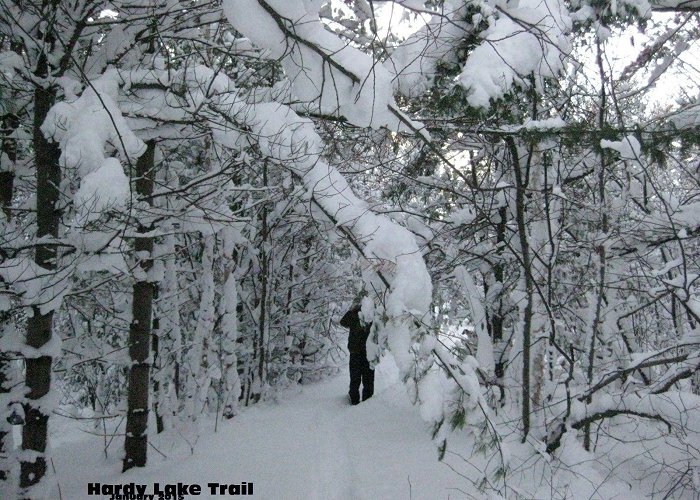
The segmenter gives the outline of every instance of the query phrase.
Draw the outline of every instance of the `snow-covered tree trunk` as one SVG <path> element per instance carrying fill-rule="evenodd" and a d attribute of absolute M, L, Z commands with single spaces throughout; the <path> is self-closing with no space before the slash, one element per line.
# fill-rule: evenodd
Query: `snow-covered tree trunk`
<path fill-rule="evenodd" d="M 178 414 L 180 403 L 180 372 L 182 365 L 183 351 L 180 310 L 180 290 L 178 280 L 178 262 L 175 245 L 176 235 L 170 234 L 164 238 L 161 257 L 165 260 L 163 281 L 160 286 L 157 307 L 160 317 L 160 334 L 158 343 L 161 351 L 160 358 L 160 371 L 154 376 L 160 384 L 160 391 L 159 410 L 164 421 L 164 426 L 169 427 L 168 420 Z"/>
<path fill-rule="evenodd" d="M 153 362 L 152 368 L 155 373 L 152 378 L 153 390 L 153 409 L 156 425 L 156 432 L 161 433 L 164 429 L 163 406 L 164 387 L 162 374 L 163 372 L 163 365 L 160 341 L 162 334 L 160 309 L 157 306 L 159 293 L 159 289 L 155 287 L 153 295 L 154 307 L 153 306 L 152 337 L 151 349 Z"/>
<path fill-rule="evenodd" d="M 125 453 L 123 464 L 123 471 L 136 467 L 146 466 L 148 441 L 147 430 L 149 409 L 150 367 L 150 353 L 152 321 L 152 313 L 155 284 L 149 281 L 148 273 L 152 266 L 153 236 L 140 236 L 135 238 L 134 248 L 137 264 L 135 271 L 136 281 L 133 286 L 132 320 L 129 331 L 128 345 L 131 364 L 129 370 L 126 434 L 124 445 Z M 137 160 L 134 175 L 136 195 L 144 199 L 149 207 L 152 203 L 150 198 L 154 188 L 154 169 L 155 141 L 151 140 L 146 143 L 146 151 Z M 138 233 L 148 233 L 153 228 L 139 224 Z"/>
<path fill-rule="evenodd" d="M 54 309 L 44 310 L 40 305 L 32 306 L 32 312 L 27 324 L 26 344 L 29 349 L 25 356 L 27 396 L 24 406 L 25 418 L 22 435 L 22 448 L 25 452 L 21 464 L 20 480 L 21 496 L 28 498 L 36 497 L 31 488 L 41 482 L 47 471 L 46 446 L 50 405 L 47 397 L 51 388 L 52 355 L 47 348 L 52 340 Z M 56 88 L 39 85 L 34 92 L 33 141 L 37 185 L 36 190 L 36 210 L 37 238 L 58 238 L 61 214 L 59 204 L 61 173 L 59 162 L 61 151 L 58 144 L 46 138 L 40 129 L 56 99 Z M 35 262 L 39 267 L 48 271 L 56 270 L 58 257 L 57 246 L 49 244 L 37 244 L 35 251 Z M 49 72 L 49 57 L 44 51 L 39 57 L 35 73 L 40 78 L 45 78 Z M 56 41 L 48 34 L 44 41 L 50 48 Z M 58 2 L 53 2 L 54 9 Z"/>
<path fill-rule="evenodd" d="M 501 392 L 499 398 L 502 405 L 505 401 L 504 374 L 506 343 L 504 337 L 504 299 L 505 265 L 503 255 L 503 250 L 506 240 L 507 206 L 501 206 L 498 211 L 498 221 L 496 229 L 496 242 L 497 248 L 496 261 L 493 267 L 493 284 L 492 286 L 496 288 L 493 294 L 494 300 L 493 304 L 490 304 L 491 310 L 491 333 L 495 350 L 495 364 L 494 373 Z"/>
<path fill-rule="evenodd" d="M 154 297 L 154 327 L 152 348 L 154 361 L 152 369 L 153 391 L 153 409 L 155 413 L 157 429 L 159 433 L 169 426 L 169 421 L 171 417 L 177 414 L 179 405 L 177 381 L 182 355 L 182 345 L 180 325 L 179 291 L 177 273 L 177 259 L 175 251 L 175 235 L 168 234 L 161 245 L 157 245 L 159 262 L 163 269 L 163 279 L 158 289 L 158 297 Z"/>
<path fill-rule="evenodd" d="M 258 308 L 258 333 L 254 351 L 254 356 L 257 360 L 257 385 L 259 392 L 258 397 L 262 396 L 266 385 L 266 373 L 268 353 L 269 303 L 268 294 L 269 296 L 270 275 L 269 271 L 270 263 L 270 256 L 268 250 L 270 237 L 268 223 L 268 208 L 266 203 L 261 210 L 261 223 L 259 263 L 260 267 L 260 294 Z M 263 165 L 263 187 L 268 188 L 268 166 L 266 160 Z"/>
<path fill-rule="evenodd" d="M 222 368 L 222 375 L 221 379 L 222 385 L 221 397 L 223 405 L 223 417 L 232 418 L 238 411 L 238 402 L 241 392 L 241 386 L 238 371 L 238 361 L 236 353 L 236 348 L 238 337 L 238 293 L 237 278 L 235 273 L 236 265 L 234 241 L 230 232 L 224 231 L 224 248 L 223 257 L 225 261 L 224 281 L 221 299 L 221 330 L 219 348 L 219 355 Z"/>
<path fill-rule="evenodd" d="M 515 211 L 520 249 L 521 280 L 523 284 L 522 291 L 525 295 L 521 313 L 521 330 L 520 334 L 522 353 L 521 403 L 522 433 L 522 441 L 525 442 L 530 430 L 530 416 L 531 382 L 530 378 L 531 360 L 530 356 L 534 294 L 531 264 L 530 245 L 528 235 L 526 216 L 526 181 L 523 176 L 523 167 L 519 151 L 513 139 L 506 138 L 513 170 L 513 178 L 515 182 Z"/>
<path fill-rule="evenodd" d="M 595 249 L 596 285 L 595 290 L 591 295 L 592 302 L 589 306 L 593 312 L 590 316 L 591 320 L 586 359 L 586 373 L 588 384 L 593 386 L 597 345 L 602 334 L 601 328 L 603 321 L 602 316 L 606 298 L 606 278 L 607 255 L 606 248 L 609 222 L 608 207 L 606 202 L 607 180 L 607 167 L 605 157 L 601 147 L 599 155 L 599 164 L 597 168 L 597 196 L 598 212 L 600 220 L 599 233 L 596 238 Z M 600 40 L 596 40 L 596 59 L 601 80 L 600 97 L 598 116 L 598 126 L 602 130 L 606 124 L 607 102 L 606 84 L 603 48 Z M 591 426 L 588 422 L 584 427 L 584 448 L 589 451 L 591 447 Z M 590 396 L 585 402 L 591 403 Z"/>
<path fill-rule="evenodd" d="M 16 138 L 12 137 L 19 126 L 19 118 L 15 113 L 9 112 L 0 118 L 0 203 L 6 219 L 9 221 L 12 216 L 11 207 L 15 175 L 15 164 L 17 160 L 17 142 Z"/>
<path fill-rule="evenodd" d="M 187 414 L 190 420 L 196 421 L 204 410 L 206 405 L 211 382 L 210 371 L 210 366 L 212 362 L 210 350 L 211 335 L 213 331 L 215 322 L 215 285 L 213 264 L 216 235 L 211 234 L 204 236 L 201 263 L 202 269 L 199 281 L 201 290 L 195 328 L 187 358 L 189 374 L 186 392 L 188 400 L 187 409 Z"/>
<path fill-rule="evenodd" d="M 0 208 L 1 212 L 0 229 L 8 235 L 12 217 L 11 207 L 14 189 L 15 171 L 15 166 L 17 159 L 17 140 L 12 136 L 19 126 L 19 117 L 8 110 L 7 114 L 1 118 L 0 141 Z M 9 480 L 9 476 L 12 465 L 10 457 L 13 448 L 12 429 L 8 421 L 11 415 L 10 406 L 12 402 L 12 393 L 11 389 L 14 384 L 12 362 L 12 353 L 0 350 L 0 493 L 3 493 L 4 482 Z M 11 313 L 3 310 L 0 313 L 0 337 L 10 334 L 14 329 Z"/>

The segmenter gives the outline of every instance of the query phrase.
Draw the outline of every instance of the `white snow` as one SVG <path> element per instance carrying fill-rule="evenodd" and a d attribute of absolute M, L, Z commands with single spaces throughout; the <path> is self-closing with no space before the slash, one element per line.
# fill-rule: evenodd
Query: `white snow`
<path fill-rule="evenodd" d="M 456 210 L 450 214 L 448 220 L 456 225 L 467 225 L 474 221 L 476 215 L 471 207 L 467 206 Z"/>
<path fill-rule="evenodd" d="M 98 169 L 87 174 L 83 179 L 75 196 L 75 203 L 90 207 L 88 218 L 98 218 L 101 212 L 109 207 L 122 207 L 130 198 L 130 187 L 129 180 L 117 158 L 107 158 Z"/>
<path fill-rule="evenodd" d="M 680 207 L 673 217 L 677 221 L 689 227 L 693 228 L 700 225 L 700 201 L 696 201 Z"/>
<path fill-rule="evenodd" d="M 84 176 L 100 167 L 105 159 L 105 149 L 108 145 L 117 150 L 124 159 L 137 159 L 145 149 L 145 144 L 131 132 L 116 103 L 117 99 L 119 78 L 116 71 L 110 70 L 91 82 L 78 99 L 72 103 L 61 101 L 52 107 L 41 129 L 45 136 L 60 143 L 62 152 L 61 161 L 65 166 L 79 169 L 80 176 Z"/>
<path fill-rule="evenodd" d="M 347 399 L 347 373 L 317 384 L 299 387 L 282 396 L 279 403 L 265 403 L 246 409 L 230 421 L 220 421 L 218 434 L 212 432 L 213 422 L 209 421 L 193 455 L 178 447 L 184 442 L 174 435 L 157 436 L 153 441 L 155 448 L 172 458 L 165 460 L 151 448 L 149 468 L 120 473 L 120 443 L 113 443 L 105 460 L 102 437 L 75 433 L 75 423 L 57 417 L 54 430 L 54 461 L 63 497 L 78 500 L 96 498 L 87 496 L 87 482 L 96 482 L 121 484 L 131 482 L 147 484 L 150 491 L 154 482 L 202 484 L 212 481 L 223 483 L 250 482 L 254 484 L 254 499 L 316 499 L 320 500 L 371 499 L 394 500 L 463 498 L 453 488 L 469 488 L 467 484 L 445 464 L 438 462 L 435 444 L 430 440 L 429 427 L 410 404 L 390 362 L 381 364 L 377 374 L 378 388 L 373 398 L 357 406 L 349 406 Z M 466 470 L 466 465 L 456 458 L 453 464 Z M 199 499 L 215 498 L 205 490 Z"/>
<path fill-rule="evenodd" d="M 58 309 L 65 294 L 69 292 L 72 284 L 67 278 L 72 273 L 72 266 L 67 266 L 55 272 L 48 271 L 37 264 L 32 259 L 10 258 L 0 263 L 0 278 L 6 282 L 12 284 L 13 291 L 18 294 L 20 301 L 24 306 L 39 305 L 41 314 L 45 314 L 49 311 Z M 33 310 L 29 309 L 26 313 L 31 314 Z M 11 305 L 5 301 L 3 305 Z"/>
<path fill-rule="evenodd" d="M 424 399 L 420 401 L 422 421 L 397 378 L 397 369 L 388 357 L 377 368 L 377 385 L 374 397 L 356 406 L 350 406 L 347 399 L 347 371 L 319 383 L 294 387 L 278 395 L 278 399 L 245 408 L 231 420 L 219 420 L 217 433 L 211 418 L 200 421 L 200 435 L 193 452 L 176 430 L 150 436 L 149 467 L 121 473 L 122 444 L 115 439 L 104 454 L 105 441 L 90 420 L 75 421 L 56 415 L 50 420 L 55 476 L 48 478 L 53 484 L 52 498 L 58 498 L 57 487 L 60 483 L 62 497 L 74 500 L 92 500 L 87 494 L 88 481 L 109 484 L 144 483 L 150 493 L 155 482 L 203 485 L 202 499 L 218 498 L 209 493 L 206 483 L 254 483 L 254 498 L 296 500 L 373 500 L 497 498 L 477 491 L 474 485 L 481 477 L 478 468 L 489 467 L 474 449 L 474 439 L 467 432 L 453 436 L 444 462 L 438 462 L 436 444 L 430 438 L 431 422 L 442 415 L 440 408 L 454 383 L 439 372 L 432 371 L 420 382 Z M 542 443 L 521 443 L 517 432 L 500 445 L 504 462 L 513 466 L 509 474 L 508 491 L 526 498 L 550 498 L 551 492 L 563 492 L 562 498 L 580 498 L 633 500 L 644 497 L 639 489 L 626 481 L 642 462 L 620 458 L 621 450 L 613 448 L 609 460 L 616 464 L 615 471 L 605 470 L 605 458 L 599 464 L 584 450 L 573 432 L 567 432 L 556 458 L 532 452 Z M 684 401 L 663 401 L 671 412 L 677 409 Z M 110 420 L 107 428 L 113 428 L 117 420 Z"/>
<path fill-rule="evenodd" d="M 533 73 L 537 82 L 542 78 L 555 77 L 562 68 L 564 56 L 568 54 L 571 48 L 566 34 L 571 28 L 571 20 L 563 4 L 555 0 L 523 0 L 519 2 L 501 4 L 500 13 L 495 10 L 488 16 L 489 27 L 482 35 L 484 41 L 470 53 L 458 79 L 459 83 L 470 92 L 468 99 L 470 106 L 488 108 L 490 99 L 500 99 L 514 86 Z M 539 32 L 523 29 L 526 25 L 536 25 Z"/>
<path fill-rule="evenodd" d="M 25 68 L 25 64 L 20 56 L 15 51 L 0 51 L 0 74 L 9 80 L 11 80 L 15 71 L 22 70 Z"/>
<path fill-rule="evenodd" d="M 61 151 L 61 162 L 68 172 L 75 171 L 81 185 L 74 199 L 77 208 L 87 220 L 97 219 L 105 208 L 118 208 L 124 206 L 130 197 L 129 181 L 119 160 L 107 155 L 114 150 L 124 161 L 133 163 L 145 151 L 145 145 L 132 131 L 127 124 L 117 103 L 120 78 L 116 70 L 110 70 L 90 82 L 81 95 L 72 102 L 60 101 L 51 108 L 41 128 L 44 136 L 60 143 Z"/>
<path fill-rule="evenodd" d="M 535 120 L 527 119 L 524 124 L 524 128 L 528 130 L 544 130 L 557 129 L 565 127 L 566 125 L 565 121 L 559 116 L 554 117 L 541 120 Z"/>
<path fill-rule="evenodd" d="M 493 373 L 495 367 L 495 363 L 493 345 L 487 329 L 487 318 L 480 294 L 469 272 L 462 266 L 458 266 L 455 270 L 455 277 L 464 289 L 465 293 L 468 298 L 472 312 L 472 320 L 475 326 L 478 341 L 476 357 L 480 367 L 488 373 Z"/>
<path fill-rule="evenodd" d="M 315 112 L 331 115 L 339 114 L 357 126 L 374 128 L 387 127 L 392 130 L 410 130 L 389 108 L 397 110 L 392 92 L 391 73 L 371 57 L 326 30 L 321 23 L 317 10 L 312 3 L 296 0 L 225 0 L 224 13 L 233 26 L 257 45 L 270 51 L 272 57 L 280 58 L 295 97 Z M 418 124 L 411 124 L 418 130 L 422 127 Z"/>
<path fill-rule="evenodd" d="M 421 95 L 430 88 L 437 68 L 437 63 L 454 57 L 454 48 L 461 38 L 466 37 L 468 27 L 460 18 L 460 11 L 453 7 L 451 2 L 447 2 L 439 16 L 435 15 L 421 28 L 410 36 L 398 46 L 383 65 L 393 76 L 393 84 L 394 90 L 408 97 L 416 97 Z"/>
<path fill-rule="evenodd" d="M 622 159 L 635 160 L 639 160 L 641 155 L 641 146 L 638 140 L 633 135 L 628 135 L 620 141 L 613 141 L 602 139 L 600 143 L 601 148 L 613 149 L 613 150 L 617 151 Z"/>

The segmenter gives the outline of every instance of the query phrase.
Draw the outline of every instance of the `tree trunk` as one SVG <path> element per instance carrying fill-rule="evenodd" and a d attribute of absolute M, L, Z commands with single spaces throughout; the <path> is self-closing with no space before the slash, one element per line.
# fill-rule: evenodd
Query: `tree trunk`
<path fill-rule="evenodd" d="M 157 375 L 153 378 L 153 391 L 154 397 L 153 406 L 156 422 L 156 431 L 159 435 L 164 429 L 164 422 L 161 405 L 161 381 Z M 162 369 L 159 345 L 160 331 L 160 319 L 155 317 L 152 324 L 153 326 L 152 342 L 153 362 L 156 373 L 158 374 Z M 158 290 L 155 288 L 153 300 L 157 300 Z"/>
<path fill-rule="evenodd" d="M 265 366 L 267 351 L 266 346 L 267 312 L 269 277 L 269 265 L 267 248 L 266 247 L 269 235 L 267 218 L 268 214 L 267 205 L 263 205 L 261 213 L 261 238 L 260 255 L 259 259 L 260 263 L 260 280 L 261 293 L 259 303 L 258 336 L 255 342 L 254 347 L 255 362 L 257 362 L 257 372 L 252 376 L 257 377 L 259 385 L 259 392 L 256 396 L 255 402 L 261 397 L 265 382 Z M 267 187 L 268 181 L 268 172 L 266 162 L 263 166 L 263 185 Z"/>
<path fill-rule="evenodd" d="M 601 220 L 600 234 L 600 243 L 596 246 L 598 279 L 598 286 L 596 292 L 595 312 L 591 329 L 591 336 L 588 348 L 587 371 L 587 377 L 589 385 L 593 383 L 596 348 L 596 340 L 600 333 L 600 328 L 602 321 L 602 309 L 605 299 L 606 265 L 606 257 L 605 242 L 608 231 L 608 219 L 605 200 L 606 188 L 606 163 L 602 150 L 600 156 L 600 163 L 598 175 L 598 201 Z M 605 125 L 606 98 L 605 83 L 605 73 L 603 63 L 603 54 L 600 42 L 597 42 L 597 63 L 601 80 L 600 107 L 598 117 L 598 125 L 602 131 Z M 591 447 L 591 427 L 589 422 L 584 427 L 584 448 L 589 452 Z M 585 402 L 589 404 L 593 401 L 589 396 Z"/>
<path fill-rule="evenodd" d="M 522 338 L 522 353 L 523 357 L 522 376 L 522 442 L 525 442 L 530 429 L 530 358 L 532 317 L 533 305 L 533 280 L 530 265 L 530 250 L 527 231 L 527 224 L 525 218 L 525 185 L 523 177 L 517 148 L 513 139 L 509 137 L 507 141 L 510 151 L 516 186 L 516 218 L 521 251 L 522 269 L 525 286 L 526 302 L 523 313 Z"/>
<path fill-rule="evenodd" d="M 11 427 L 7 420 L 10 413 L 12 377 L 11 352 L 0 352 L 0 481 L 7 481 L 11 465 L 9 461 L 9 455 L 13 445 L 11 439 Z M 9 224 L 12 216 L 11 208 L 15 175 L 14 166 L 17 159 L 17 147 L 16 140 L 9 137 L 19 126 L 19 121 L 17 115 L 10 113 L 2 118 L 2 129 L 0 133 L 2 137 L 0 144 L 0 158 L 4 155 L 11 164 L 8 170 L 0 171 L 0 203 L 6 219 L 5 224 Z M 0 326 L 4 327 L 11 319 L 10 312 L 0 312 Z"/>
<path fill-rule="evenodd" d="M 0 132 L 2 136 L 0 155 L 4 154 L 13 166 L 17 159 L 17 143 L 16 139 L 8 137 L 19 127 L 19 120 L 16 114 L 11 113 L 6 115 L 2 118 L 2 128 Z M 10 208 L 11 208 L 15 175 L 14 168 L 0 171 L 0 202 L 8 222 L 12 216 Z"/>
<path fill-rule="evenodd" d="M 223 414 L 224 418 L 232 418 L 238 411 L 238 402 L 241 392 L 240 381 L 238 371 L 238 360 L 236 352 L 238 337 L 238 290 L 235 272 L 237 259 L 235 247 L 230 248 L 232 238 L 225 236 L 225 255 L 228 260 L 225 271 L 221 302 L 222 316 L 222 328 L 220 346 L 220 358 L 223 366 L 222 387 L 222 397 L 224 409 Z"/>
<path fill-rule="evenodd" d="M 502 407 L 505 403 L 505 390 L 504 381 L 505 367 L 504 362 L 505 350 L 503 330 L 504 323 L 503 308 L 504 278 L 505 280 L 504 269 L 505 265 L 502 259 L 503 249 L 506 239 L 506 224 L 507 212 L 506 207 L 501 207 L 499 211 L 500 220 L 497 226 L 497 261 L 494 267 L 494 279 L 496 284 L 500 285 L 501 289 L 498 293 L 498 297 L 493 306 L 491 329 L 492 337 L 495 350 L 495 372 L 496 382 L 501 392 L 499 402 Z"/>
<path fill-rule="evenodd" d="M 147 273 L 152 266 L 153 237 L 140 237 L 135 239 L 135 252 L 140 260 L 139 265 L 143 274 L 133 287 L 132 321 L 130 326 L 128 343 L 131 365 L 129 374 L 128 403 L 123 471 L 136 467 L 146 466 L 147 454 L 147 428 L 149 408 L 149 381 L 150 365 L 148 360 L 150 352 L 152 310 L 155 285 L 148 281 Z M 147 148 L 136 164 L 136 193 L 141 197 L 145 197 L 150 205 L 150 196 L 153 192 L 155 142 L 151 139 L 146 143 Z M 145 233 L 152 229 L 139 225 L 138 232 Z"/>
<path fill-rule="evenodd" d="M 44 453 L 46 448 L 47 438 L 48 415 L 46 408 L 35 402 L 47 395 L 50 389 L 52 357 L 44 354 L 26 358 L 26 377 L 27 399 L 24 405 L 25 417 L 22 438 L 22 449 L 35 453 L 25 454 L 25 458 L 21 461 L 20 482 L 23 497 L 31 496 L 28 489 L 41 481 L 45 474 L 47 465 Z M 37 181 L 36 198 L 37 216 L 37 238 L 58 236 L 60 213 L 57 207 L 59 199 L 59 188 L 61 177 L 59 162 L 60 150 L 58 144 L 47 141 L 40 129 L 55 98 L 55 89 L 49 88 L 37 87 L 34 94 L 33 140 Z M 26 345 L 39 350 L 51 340 L 52 330 L 53 310 L 42 314 L 39 307 L 34 306 L 27 325 Z M 56 269 L 57 247 L 50 245 L 36 245 L 35 262 L 41 267 L 50 271 Z M 42 54 L 39 59 L 36 74 L 46 76 L 48 72 L 47 56 Z"/>

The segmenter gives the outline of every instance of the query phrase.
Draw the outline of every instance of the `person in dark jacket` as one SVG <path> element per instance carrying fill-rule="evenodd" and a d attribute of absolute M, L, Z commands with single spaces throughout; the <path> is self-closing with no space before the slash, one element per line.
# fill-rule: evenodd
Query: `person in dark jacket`
<path fill-rule="evenodd" d="M 360 314 L 361 306 L 357 303 L 346 313 L 340 321 L 340 325 L 349 329 L 348 347 L 349 355 L 350 384 L 349 393 L 351 404 L 355 405 L 360 402 L 360 394 L 359 389 L 362 384 L 362 401 L 364 401 L 373 395 L 374 387 L 374 371 L 370 366 L 367 358 L 366 349 L 366 342 L 370 332 L 371 323 L 366 323 L 361 319 Z"/>

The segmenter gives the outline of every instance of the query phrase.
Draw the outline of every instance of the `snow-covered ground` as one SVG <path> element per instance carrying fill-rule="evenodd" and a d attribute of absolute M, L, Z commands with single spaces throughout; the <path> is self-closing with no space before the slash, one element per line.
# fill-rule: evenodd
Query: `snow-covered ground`
<path fill-rule="evenodd" d="M 247 409 L 233 419 L 219 423 L 218 433 L 208 421 L 192 454 L 182 452 L 182 438 L 154 439 L 159 450 L 170 457 L 164 461 L 153 448 L 149 449 L 150 467 L 121 474 L 119 456 L 122 437 L 116 438 L 105 459 L 102 437 L 67 431 L 76 428 L 75 421 L 57 422 L 55 428 L 53 457 L 63 499 L 79 500 L 101 498 L 87 495 L 87 483 L 123 484 L 131 482 L 147 485 L 150 493 L 153 483 L 197 483 L 203 486 L 202 496 L 187 498 L 221 498 L 208 495 L 207 483 L 254 483 L 254 498 L 267 499 L 454 499 L 467 497 L 463 491 L 471 486 L 444 463 L 438 462 L 435 444 L 431 441 L 427 425 L 422 421 L 416 408 L 411 406 L 402 386 L 397 383 L 391 369 L 380 368 L 377 373 L 377 390 L 375 397 L 355 407 L 349 405 L 346 396 L 348 376 L 346 372 L 327 380 L 286 391 L 276 402 L 266 402 Z M 174 459 L 171 453 L 185 455 Z"/>
<path fill-rule="evenodd" d="M 464 430 L 452 435 L 444 463 L 438 461 L 436 444 L 431 440 L 429 425 L 421 419 L 419 408 L 410 404 L 404 385 L 398 382 L 398 369 L 390 357 L 384 357 L 376 370 L 376 396 L 357 406 L 350 406 L 347 398 L 348 370 L 320 382 L 294 386 L 279 393 L 276 398 L 245 408 L 231 420 L 219 420 L 216 433 L 214 419 L 201 419 L 197 428 L 151 435 L 148 467 L 121 473 L 123 435 L 116 436 L 105 453 L 105 439 L 89 420 L 82 421 L 52 416 L 53 491 L 48 498 L 68 500 L 96 500 L 110 497 L 88 495 L 88 483 L 122 485 L 131 483 L 146 485 L 146 493 L 153 493 L 154 484 L 201 484 L 202 494 L 185 499 L 228 498 L 209 494 L 208 483 L 233 484 L 254 483 L 254 498 L 266 500 L 316 499 L 321 500 L 422 500 L 492 498 L 479 492 L 475 485 L 480 480 L 484 457 L 475 452 L 473 437 Z M 566 435 L 569 442 L 560 449 L 556 459 L 545 460 L 526 445 L 520 445 L 517 431 L 507 438 L 511 464 L 506 498 L 638 500 L 656 497 L 654 491 L 666 490 L 671 477 L 660 476 L 646 455 L 658 455 L 658 439 L 650 434 L 649 439 L 638 443 L 629 457 L 612 442 L 603 447 L 597 457 L 584 452 L 572 433 Z M 694 498 L 691 492 L 678 492 L 674 498 Z"/>

